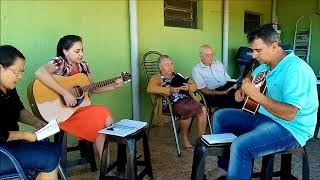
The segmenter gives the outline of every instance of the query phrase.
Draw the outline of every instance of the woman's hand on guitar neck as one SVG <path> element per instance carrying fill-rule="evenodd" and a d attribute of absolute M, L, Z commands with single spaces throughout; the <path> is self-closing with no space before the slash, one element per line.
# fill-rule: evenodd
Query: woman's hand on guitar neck
<path fill-rule="evenodd" d="M 70 92 L 66 91 L 63 95 L 64 100 L 67 106 L 72 107 L 76 105 L 77 104 L 77 100 L 76 99 Z"/>
<path fill-rule="evenodd" d="M 123 85 L 124 84 L 124 80 L 123 82 L 122 78 L 118 78 L 120 79 L 116 79 L 113 84 L 114 85 L 114 89 L 115 89 Z"/>

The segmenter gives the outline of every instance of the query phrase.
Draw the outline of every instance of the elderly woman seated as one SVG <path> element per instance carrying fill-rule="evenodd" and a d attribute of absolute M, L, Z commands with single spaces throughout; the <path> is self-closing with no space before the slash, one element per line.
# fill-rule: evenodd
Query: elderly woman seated
<path fill-rule="evenodd" d="M 171 81 L 175 74 L 173 68 L 173 62 L 171 58 L 166 55 L 161 55 L 158 60 L 158 65 L 161 72 L 152 76 L 149 83 L 147 88 L 147 92 L 152 94 L 155 98 L 158 94 L 162 94 L 168 96 L 173 106 L 173 113 L 177 116 L 180 121 L 180 128 L 182 144 L 186 149 L 192 147 L 188 138 L 188 131 L 191 121 L 191 117 L 198 117 L 198 135 L 199 137 L 204 134 L 206 127 L 206 109 L 204 106 L 194 99 L 191 93 L 196 91 L 197 87 L 195 83 L 190 81 L 187 83 L 183 83 L 183 85 L 179 87 L 174 87 L 170 86 Z M 166 100 L 161 98 L 157 102 L 155 110 L 155 117 L 158 123 L 160 122 L 162 111 L 162 109 L 166 109 L 168 105 Z"/>

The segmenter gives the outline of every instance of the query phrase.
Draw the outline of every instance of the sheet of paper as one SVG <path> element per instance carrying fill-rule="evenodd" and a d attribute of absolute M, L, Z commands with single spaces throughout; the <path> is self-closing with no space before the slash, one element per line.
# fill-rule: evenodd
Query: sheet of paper
<path fill-rule="evenodd" d="M 147 124 L 146 122 L 133 120 L 125 119 L 122 120 L 116 123 L 109 127 L 103 129 L 99 131 L 99 133 L 113 135 L 117 136 L 124 137 L 128 135 L 132 134 L 145 127 Z"/>
<path fill-rule="evenodd" d="M 59 132 L 60 130 L 58 124 L 56 120 L 51 120 L 48 124 L 39 130 L 35 132 L 38 142 L 39 141 L 44 139 Z"/>

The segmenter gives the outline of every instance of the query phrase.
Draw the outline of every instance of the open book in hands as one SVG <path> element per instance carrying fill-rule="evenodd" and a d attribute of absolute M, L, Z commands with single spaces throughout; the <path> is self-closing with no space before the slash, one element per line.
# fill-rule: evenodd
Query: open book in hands
<path fill-rule="evenodd" d="M 235 138 L 238 138 L 232 133 L 222 133 L 220 134 L 210 134 L 202 135 L 201 139 L 206 145 L 211 146 L 223 144 L 231 144 Z"/>
<path fill-rule="evenodd" d="M 227 90 L 232 87 L 236 85 L 237 83 L 237 81 L 233 79 L 231 79 L 227 81 L 225 85 L 220 87 L 216 88 L 217 91 L 222 91 Z"/>
<path fill-rule="evenodd" d="M 47 125 L 35 132 L 38 142 L 39 141 L 44 139 L 59 132 L 60 131 L 57 121 L 54 119 L 50 121 Z"/>
<path fill-rule="evenodd" d="M 180 73 L 175 73 L 171 81 L 170 86 L 175 87 L 179 87 L 183 86 L 183 83 L 187 83 L 189 81 L 190 77 L 185 77 L 187 78 L 183 77 Z"/>

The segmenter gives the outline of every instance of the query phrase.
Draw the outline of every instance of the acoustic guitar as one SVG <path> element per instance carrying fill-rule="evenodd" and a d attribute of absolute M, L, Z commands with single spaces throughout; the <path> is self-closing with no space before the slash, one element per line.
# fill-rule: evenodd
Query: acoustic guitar
<path fill-rule="evenodd" d="M 98 88 L 106 86 L 111 84 L 117 79 L 121 78 L 125 83 L 131 81 L 131 74 L 126 72 L 122 72 L 121 76 L 115 77 L 111 79 L 106 80 L 94 83 L 91 83 L 87 75 L 80 73 L 70 76 L 66 77 L 62 76 L 53 75 L 53 78 L 63 87 L 76 97 L 77 103 L 74 107 L 67 107 L 63 97 L 37 79 L 30 84 L 28 88 L 28 98 L 31 105 L 32 110 L 35 116 L 39 117 L 48 122 L 53 119 L 56 119 L 59 123 L 64 121 L 73 115 L 73 113 L 79 109 L 79 108 L 87 106 L 91 104 L 88 94 L 94 90 Z"/>
<path fill-rule="evenodd" d="M 266 89 L 266 76 L 269 71 L 264 71 L 259 73 L 253 78 L 252 82 L 256 85 L 255 86 L 257 89 L 258 87 L 263 95 Z M 260 104 L 259 104 L 251 98 L 248 96 L 247 96 L 244 104 L 242 110 L 243 110 L 250 113 L 254 115 L 257 111 L 259 108 Z"/>

